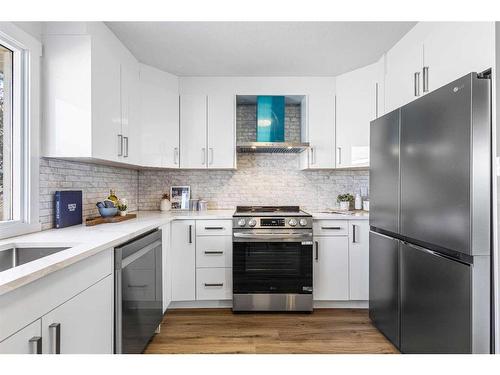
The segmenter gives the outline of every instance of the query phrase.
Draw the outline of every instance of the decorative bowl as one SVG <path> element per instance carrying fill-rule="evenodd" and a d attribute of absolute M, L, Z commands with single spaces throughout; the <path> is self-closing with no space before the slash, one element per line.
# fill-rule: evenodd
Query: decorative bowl
<path fill-rule="evenodd" d="M 116 216 L 116 215 L 118 212 L 118 208 L 114 207 L 107 208 L 105 207 L 99 207 L 99 212 L 102 217 L 111 217 Z"/>

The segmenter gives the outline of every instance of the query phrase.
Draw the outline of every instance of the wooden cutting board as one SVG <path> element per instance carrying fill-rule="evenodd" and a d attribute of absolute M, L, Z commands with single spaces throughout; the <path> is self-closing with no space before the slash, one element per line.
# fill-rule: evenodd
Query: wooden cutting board
<path fill-rule="evenodd" d="M 93 226 L 101 224 L 109 223 L 113 223 L 120 222 L 136 218 L 138 216 L 135 214 L 128 214 L 125 216 L 121 216 L 117 215 L 112 217 L 95 217 L 87 218 L 85 221 L 85 225 L 88 226 Z"/>

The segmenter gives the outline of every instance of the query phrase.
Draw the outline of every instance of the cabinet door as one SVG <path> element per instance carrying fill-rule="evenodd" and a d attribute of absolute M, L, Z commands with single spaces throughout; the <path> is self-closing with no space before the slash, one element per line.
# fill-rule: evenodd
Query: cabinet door
<path fill-rule="evenodd" d="M 113 306 L 114 292 L 113 277 L 110 275 L 61 305 L 42 317 L 42 330 L 43 352 L 54 354 L 113 354 Z"/>
<path fill-rule="evenodd" d="M 195 241 L 196 237 L 194 220 L 181 220 L 172 222 L 171 243 L 172 265 L 172 301 L 191 301 L 195 300 L 195 292 L 196 288 L 195 281 Z"/>
<path fill-rule="evenodd" d="M 235 95 L 230 94 L 226 95 L 210 95 L 208 98 L 208 168 L 235 168 Z"/>
<path fill-rule="evenodd" d="M 425 31 L 421 24 L 418 24 L 391 49 L 387 52 L 386 59 L 386 65 L 387 67 L 385 85 L 385 111 L 389 112 L 414 100 L 422 93 L 422 80 L 423 48 Z M 415 73 L 419 73 L 418 85 L 419 91 L 415 93 Z"/>
<path fill-rule="evenodd" d="M 39 319 L 4 340 L 0 344 L 0 354 L 41 354 L 42 349 L 41 334 L 41 320 Z"/>
<path fill-rule="evenodd" d="M 139 123 L 139 81 L 139 72 L 137 64 L 121 64 L 121 78 L 120 82 L 121 92 L 121 133 L 123 137 L 123 155 L 122 162 L 133 164 L 138 164 L 140 157 L 140 143 L 138 138 L 140 134 Z"/>
<path fill-rule="evenodd" d="M 330 95 L 312 94 L 308 96 L 308 131 L 310 147 L 307 154 L 308 160 L 306 167 L 310 169 L 333 168 L 335 165 L 335 151 L 334 153 L 335 141 L 334 114 L 335 98 L 333 94 Z"/>
<path fill-rule="evenodd" d="M 141 165 L 150 167 L 179 168 L 179 107 L 178 78 L 174 76 L 151 67 L 145 65 L 141 65 L 140 70 L 140 96 L 141 132 L 140 136 L 141 142 Z"/>
<path fill-rule="evenodd" d="M 180 100 L 180 168 L 206 168 L 208 159 L 207 144 L 207 97 L 204 95 L 181 95 Z"/>
<path fill-rule="evenodd" d="M 349 298 L 351 300 L 368 300 L 369 296 L 369 226 L 368 221 L 362 221 L 349 221 Z"/>
<path fill-rule="evenodd" d="M 432 22 L 428 24 L 429 30 L 424 47 L 424 66 L 428 67 L 428 79 L 429 91 L 432 91 L 461 77 L 471 72 L 480 72 L 493 67 L 495 59 L 494 35 L 495 27 L 493 22 Z"/>
<path fill-rule="evenodd" d="M 314 300 L 349 300 L 349 263 L 348 236 L 338 236 L 336 237 L 315 237 L 315 248 L 313 254 L 314 259 L 313 278 L 314 287 L 313 292 Z"/>
<path fill-rule="evenodd" d="M 101 159 L 115 161 L 122 159 L 123 155 L 123 148 L 121 126 L 121 98 L 120 82 L 121 78 L 120 67 L 120 62 L 107 45 L 103 42 L 94 38 L 92 41 L 92 87 L 91 91 L 92 113 L 92 156 Z"/>
<path fill-rule="evenodd" d="M 378 64 L 373 64 L 337 77 L 336 84 L 337 93 L 336 96 L 336 120 L 335 124 L 336 134 L 336 166 L 339 168 L 345 167 L 368 166 L 369 162 L 369 134 L 370 122 L 376 117 L 377 109 L 377 84 Z"/>

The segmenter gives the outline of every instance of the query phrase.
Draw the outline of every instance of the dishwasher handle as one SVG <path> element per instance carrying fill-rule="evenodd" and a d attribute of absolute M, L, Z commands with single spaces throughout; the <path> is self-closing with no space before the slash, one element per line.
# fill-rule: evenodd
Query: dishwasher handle
<path fill-rule="evenodd" d="M 134 253 L 123 259 L 122 259 L 121 263 L 121 267 L 122 269 L 126 267 L 130 264 L 144 255 L 162 245 L 162 241 L 161 240 L 157 240 L 138 251 Z"/>

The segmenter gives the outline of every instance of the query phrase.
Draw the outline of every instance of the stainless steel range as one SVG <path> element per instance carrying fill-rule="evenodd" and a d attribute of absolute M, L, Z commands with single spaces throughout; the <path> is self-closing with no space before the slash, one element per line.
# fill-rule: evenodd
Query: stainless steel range
<path fill-rule="evenodd" d="M 313 288 L 313 259 L 312 255 L 313 247 L 312 217 L 297 206 L 238 206 L 233 217 L 233 311 L 299 311 L 310 312 L 313 308 L 312 292 Z"/>

